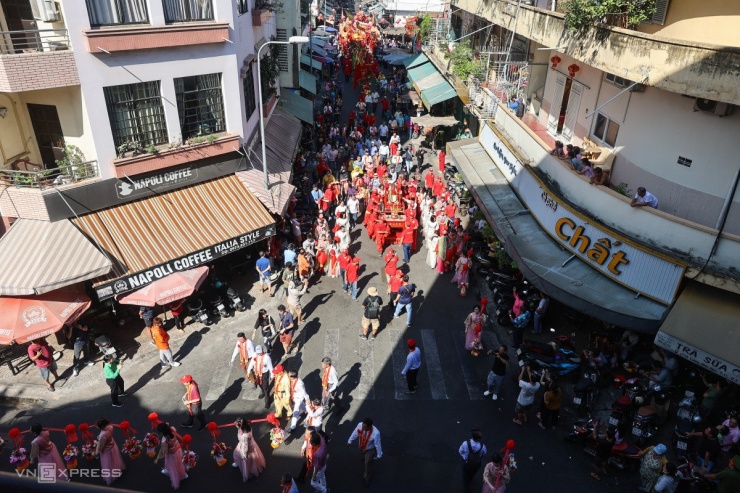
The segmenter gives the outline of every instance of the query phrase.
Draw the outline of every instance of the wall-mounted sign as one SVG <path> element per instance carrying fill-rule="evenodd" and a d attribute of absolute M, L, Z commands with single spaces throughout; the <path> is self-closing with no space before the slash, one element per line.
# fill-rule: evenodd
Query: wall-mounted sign
<path fill-rule="evenodd" d="M 672 302 L 685 271 L 684 265 L 635 244 L 577 213 L 561 199 L 550 192 L 516 157 L 494 132 L 486 125 L 481 134 L 481 142 L 497 166 L 506 177 L 543 229 L 565 248 L 608 277 L 627 287 L 652 299 L 668 304 Z"/>
<path fill-rule="evenodd" d="M 221 257 L 247 247 L 259 241 L 274 236 L 276 226 L 272 224 L 209 247 L 169 261 L 142 271 L 111 281 L 96 287 L 97 296 L 101 300 L 146 286 L 152 282 L 174 273 L 191 269 L 199 266 L 206 265 Z"/>
<path fill-rule="evenodd" d="M 189 166 L 175 170 L 168 170 L 144 177 L 133 177 L 129 179 L 116 180 L 114 183 L 116 193 L 119 198 L 125 198 L 140 195 L 149 192 L 158 192 L 162 190 L 167 190 L 187 183 L 196 181 L 198 176 L 198 170 Z"/>
<path fill-rule="evenodd" d="M 702 350 L 691 345 L 662 331 L 659 331 L 654 341 L 656 345 L 672 352 L 736 384 L 740 384 L 740 368 L 722 359 L 707 353 Z"/>

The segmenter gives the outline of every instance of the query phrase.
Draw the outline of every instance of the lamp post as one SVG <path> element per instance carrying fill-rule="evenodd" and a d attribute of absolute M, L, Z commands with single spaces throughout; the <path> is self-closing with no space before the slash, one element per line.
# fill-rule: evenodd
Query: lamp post
<path fill-rule="evenodd" d="M 309 38 L 302 36 L 292 36 L 286 41 L 268 41 L 259 48 L 257 52 L 257 65 L 259 109 L 259 119 L 261 142 L 261 150 L 265 189 L 269 191 L 269 184 L 268 171 L 266 159 L 266 144 L 264 122 L 264 112 L 262 100 L 261 69 L 261 57 L 260 52 L 267 46 L 273 44 L 282 44 L 286 45 L 293 44 L 303 44 L 309 42 Z"/>

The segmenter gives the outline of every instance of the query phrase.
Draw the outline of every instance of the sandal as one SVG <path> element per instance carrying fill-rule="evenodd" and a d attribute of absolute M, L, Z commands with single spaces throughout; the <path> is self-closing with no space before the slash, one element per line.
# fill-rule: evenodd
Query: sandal
<path fill-rule="evenodd" d="M 518 425 L 521 426 L 522 426 L 522 422 L 515 418 L 514 420 L 513 418 L 513 422 Z"/>

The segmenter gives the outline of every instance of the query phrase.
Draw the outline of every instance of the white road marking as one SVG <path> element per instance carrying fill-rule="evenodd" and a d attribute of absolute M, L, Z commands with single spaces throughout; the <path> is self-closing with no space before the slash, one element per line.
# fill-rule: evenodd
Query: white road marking
<path fill-rule="evenodd" d="M 364 400 L 371 400 L 375 399 L 374 383 L 376 378 L 374 366 L 374 357 L 373 342 L 363 340 L 358 338 L 359 345 L 358 354 L 360 361 L 360 379 L 357 390 L 357 398 Z"/>
<path fill-rule="evenodd" d="M 483 399 L 483 391 L 479 387 L 476 373 L 472 367 L 472 361 L 463 361 L 461 354 L 467 353 L 464 347 L 465 335 L 460 331 L 453 331 L 452 336 L 456 348 L 455 352 L 460 360 L 460 365 L 463 372 L 464 380 L 471 400 L 479 400 Z"/>
<path fill-rule="evenodd" d="M 447 399 L 446 389 L 443 372 L 436 343 L 435 335 L 433 330 L 421 330 L 422 345 L 421 350 L 426 364 L 426 368 L 431 388 L 432 398 L 435 400 L 442 400 Z"/>
<path fill-rule="evenodd" d="M 401 374 L 406 362 L 407 350 L 405 344 L 401 344 L 400 338 L 401 336 L 401 331 L 397 329 L 385 329 L 388 334 L 391 342 L 393 374 L 396 400 L 406 400 L 410 398 L 410 395 L 405 393 L 408 389 L 405 376 Z"/>

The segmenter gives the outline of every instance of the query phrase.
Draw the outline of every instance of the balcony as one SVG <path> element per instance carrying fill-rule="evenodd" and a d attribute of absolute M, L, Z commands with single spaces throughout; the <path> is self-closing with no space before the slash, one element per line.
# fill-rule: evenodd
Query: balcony
<path fill-rule="evenodd" d="M 44 30 L 0 31 L 0 92 L 19 92 L 79 85 L 79 77 L 70 43 L 66 29 L 50 29 Z"/>
<path fill-rule="evenodd" d="M 504 105 L 499 103 L 495 115 L 495 125 L 485 124 L 481 130 L 480 141 L 491 156 L 495 156 L 494 144 L 499 139 L 519 156 L 523 164 L 530 166 L 545 184 L 545 193 L 563 198 L 583 214 L 621 234 L 665 256 L 682 260 L 688 264 L 687 276 L 691 277 L 700 273 L 699 280 L 726 289 L 739 291 L 728 279 L 737 279 L 736 265 L 740 254 L 740 237 L 724 232 L 715 252 L 711 253 L 718 231 L 659 210 L 630 207 L 630 199 L 609 188 L 591 185 L 587 178 L 572 171 L 566 163 L 549 154 L 552 147 L 542 139 L 538 133 L 512 114 Z M 516 190 L 516 172 L 511 175 L 504 173 Z M 711 262 L 703 268 L 711 254 Z"/>
<path fill-rule="evenodd" d="M 229 23 L 204 21 L 162 25 L 139 25 L 87 30 L 83 32 L 86 38 L 89 53 L 100 53 L 175 47 L 219 43 L 226 43 L 229 39 Z"/>
<path fill-rule="evenodd" d="M 740 105 L 740 86 L 736 83 L 740 75 L 740 49 L 666 38 L 612 26 L 599 25 L 589 28 L 586 32 L 572 33 L 564 29 L 564 14 L 522 5 L 516 17 L 516 2 L 501 0 L 455 0 L 455 6 L 498 24 L 546 47 L 558 47 L 560 51 L 598 69 L 634 81 L 640 81 L 648 77 L 647 84 L 667 91 Z"/>
<path fill-rule="evenodd" d="M 81 163 L 69 165 L 51 169 L 33 169 L 39 165 L 28 164 L 22 169 L 12 170 L 0 169 L 0 212 L 2 216 L 50 221 L 49 213 L 44 196 L 50 194 L 56 194 L 58 190 L 63 190 L 90 183 L 98 179 L 99 175 L 98 161 L 87 161 Z"/>

